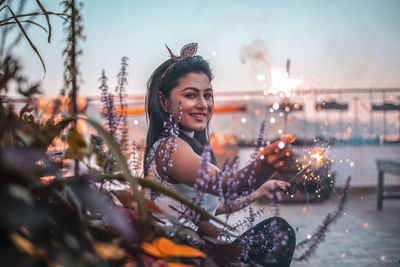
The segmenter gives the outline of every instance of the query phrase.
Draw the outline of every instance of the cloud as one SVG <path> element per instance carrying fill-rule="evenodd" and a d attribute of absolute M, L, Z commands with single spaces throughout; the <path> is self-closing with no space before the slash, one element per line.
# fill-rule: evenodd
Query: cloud
<path fill-rule="evenodd" d="M 269 51 L 269 46 L 266 41 L 260 39 L 256 39 L 248 45 L 242 46 L 239 51 L 239 57 L 242 64 L 249 64 L 251 68 L 251 71 L 258 75 L 259 74 L 269 74 L 270 64 L 268 59 Z"/>

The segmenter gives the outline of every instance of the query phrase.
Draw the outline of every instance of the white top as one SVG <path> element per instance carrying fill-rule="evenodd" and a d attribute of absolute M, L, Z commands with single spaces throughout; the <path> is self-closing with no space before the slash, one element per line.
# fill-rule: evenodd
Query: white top
<path fill-rule="evenodd" d="M 150 171 L 152 172 L 155 181 L 161 183 L 165 186 L 174 191 L 179 195 L 191 202 L 194 202 L 194 199 L 198 197 L 197 190 L 192 187 L 182 183 L 173 184 L 166 181 L 162 181 L 161 176 L 158 174 L 154 158 L 154 156 L 160 143 L 161 139 L 160 139 L 155 142 L 153 146 L 150 150 L 148 154 L 148 158 L 153 159 L 151 163 L 151 167 Z M 154 201 L 162 210 L 168 214 L 172 215 L 177 218 L 179 218 L 181 212 L 186 211 L 186 206 L 171 198 L 163 195 L 159 195 Z M 208 193 L 203 193 L 203 200 L 199 206 L 212 215 L 215 215 L 215 212 L 220 202 L 219 197 Z M 193 223 L 185 224 L 192 228 L 197 228 Z M 174 207 L 176 209 L 172 209 L 170 206 Z"/>

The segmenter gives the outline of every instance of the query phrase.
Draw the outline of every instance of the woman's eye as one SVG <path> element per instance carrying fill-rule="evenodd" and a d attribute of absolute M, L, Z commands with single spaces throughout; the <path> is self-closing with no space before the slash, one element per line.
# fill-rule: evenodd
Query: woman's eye
<path fill-rule="evenodd" d="M 193 98 L 196 96 L 192 93 L 188 94 L 186 94 L 185 97 L 188 98 Z"/>
<path fill-rule="evenodd" d="M 213 97 L 213 95 L 211 94 L 205 94 L 204 97 L 206 99 L 212 99 Z"/>

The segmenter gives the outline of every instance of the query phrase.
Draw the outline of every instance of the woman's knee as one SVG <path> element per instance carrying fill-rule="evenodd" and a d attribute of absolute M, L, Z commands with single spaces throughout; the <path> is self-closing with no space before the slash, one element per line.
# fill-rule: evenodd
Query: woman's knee
<path fill-rule="evenodd" d="M 271 222 L 275 221 L 278 226 L 280 226 L 281 229 L 288 230 L 289 232 L 293 232 L 294 234 L 294 230 L 292 226 L 284 219 L 280 217 L 272 217 L 272 218 Z"/>

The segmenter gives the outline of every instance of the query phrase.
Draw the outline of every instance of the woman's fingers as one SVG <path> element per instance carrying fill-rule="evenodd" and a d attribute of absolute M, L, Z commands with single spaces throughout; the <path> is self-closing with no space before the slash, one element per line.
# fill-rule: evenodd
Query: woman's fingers
<path fill-rule="evenodd" d="M 290 185 L 288 182 L 280 180 L 277 180 L 276 182 L 279 187 L 286 187 Z"/>
<path fill-rule="evenodd" d="M 285 158 L 279 161 L 274 164 L 273 165 L 274 168 L 279 170 L 280 171 L 284 171 L 290 168 L 290 166 L 293 162 L 292 158 Z"/>
<path fill-rule="evenodd" d="M 291 136 L 284 136 L 280 139 L 272 144 L 264 148 L 262 154 L 265 156 L 271 155 L 277 153 L 286 148 L 287 145 L 294 141 L 295 138 L 294 135 L 289 135 Z"/>
<path fill-rule="evenodd" d="M 290 183 L 283 181 L 279 181 L 279 187 L 284 190 L 286 190 L 289 186 L 290 188 Z"/>
<path fill-rule="evenodd" d="M 285 150 L 281 150 L 276 153 L 266 156 L 266 160 L 268 164 L 273 165 L 274 165 L 278 162 L 286 158 L 290 157 L 291 152 L 287 149 L 283 149 Z"/>

